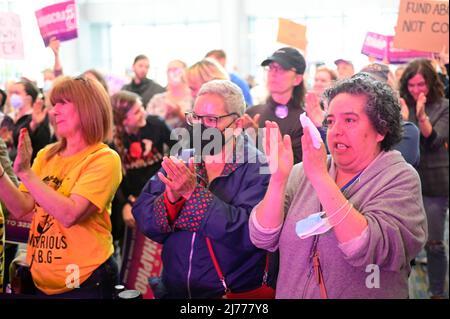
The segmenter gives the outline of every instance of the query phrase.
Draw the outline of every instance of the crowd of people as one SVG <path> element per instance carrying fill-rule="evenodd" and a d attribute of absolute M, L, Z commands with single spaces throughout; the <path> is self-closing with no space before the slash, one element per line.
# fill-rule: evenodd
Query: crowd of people
<path fill-rule="evenodd" d="M 134 77 L 118 92 L 110 94 L 104 76 L 94 68 L 75 76 L 64 76 L 59 54 L 59 40 L 52 39 L 50 46 L 55 56 L 55 68 L 45 73 L 45 86 L 39 89 L 33 81 L 23 78 L 0 92 L 0 291 L 6 291 L 6 281 L 10 282 L 8 249 L 15 253 L 15 245 L 5 246 L 5 216 L 28 220 L 31 224 L 24 263 L 34 287 L 28 293 L 36 298 L 114 298 L 114 286 L 119 284 L 120 254 L 126 228 L 136 229 L 153 241 L 162 244 L 163 274 L 153 282 L 154 296 L 161 299 L 208 298 L 408 298 L 408 281 L 415 258 L 424 248 L 427 256 L 430 297 L 448 299 L 448 289 L 445 285 L 448 268 L 444 233 L 449 204 L 448 99 L 448 54 L 441 57 L 441 75 L 430 60 L 416 59 L 402 67 L 398 79 L 386 64 L 374 62 L 356 73 L 351 60 L 336 59 L 336 68 L 318 66 L 312 87 L 307 86 L 305 75 L 308 64 L 301 52 L 291 47 L 280 48 L 259 64 L 267 71 L 266 98 L 262 103 L 254 103 L 249 85 L 236 73 L 227 71 L 226 54 L 223 50 L 212 50 L 191 67 L 179 59 L 167 65 L 167 86 L 163 87 L 147 77 L 151 63 L 146 55 L 137 55 L 132 66 Z M 306 113 L 313 126 L 303 127 L 299 119 Z M 12 293 L 24 293 L 19 287 L 12 287 Z"/>

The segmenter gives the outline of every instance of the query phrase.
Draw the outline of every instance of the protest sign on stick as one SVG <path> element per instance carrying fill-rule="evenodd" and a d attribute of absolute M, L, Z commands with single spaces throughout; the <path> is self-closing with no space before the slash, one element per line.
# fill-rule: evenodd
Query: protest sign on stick
<path fill-rule="evenodd" d="M 76 6 L 74 0 L 69 1 L 48 6 L 37 11 L 35 13 L 42 38 L 43 38 L 45 46 L 47 47 L 52 37 L 56 37 L 59 41 L 67 41 L 78 37 L 77 26 Z"/>
<path fill-rule="evenodd" d="M 396 28 L 396 32 L 393 43 L 395 48 L 432 52 L 440 52 L 444 46 L 449 47 L 449 1 L 423 0 L 401 0 L 398 19 Z"/>

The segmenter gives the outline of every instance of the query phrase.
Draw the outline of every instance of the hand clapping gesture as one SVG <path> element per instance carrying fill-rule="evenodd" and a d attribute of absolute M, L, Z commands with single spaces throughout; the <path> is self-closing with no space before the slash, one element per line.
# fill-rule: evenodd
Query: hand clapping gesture
<path fill-rule="evenodd" d="M 47 115 L 48 111 L 46 107 L 45 106 L 43 99 L 40 98 L 39 97 L 33 105 L 32 117 L 32 121 L 30 123 L 30 128 L 33 133 L 35 129 L 40 126 L 45 119 Z"/>
<path fill-rule="evenodd" d="M 404 98 L 400 98 L 401 114 L 404 121 L 408 121 L 409 117 L 409 109 L 407 104 Z"/>
<path fill-rule="evenodd" d="M 20 132 L 18 144 L 17 149 L 17 153 L 16 158 L 14 162 L 13 168 L 16 175 L 20 177 L 24 173 L 25 173 L 31 169 L 31 163 L 32 151 L 33 153 L 32 147 L 31 140 L 29 136 L 27 128 L 22 128 Z"/>
<path fill-rule="evenodd" d="M 425 105 L 427 100 L 426 96 L 422 91 L 419 96 L 416 103 L 416 116 L 419 121 L 425 117 L 426 117 L 425 110 Z"/>
<path fill-rule="evenodd" d="M 182 197 L 188 199 L 194 191 L 197 184 L 197 179 L 196 177 L 194 165 L 192 161 L 189 162 L 189 168 L 181 161 L 176 158 L 172 156 L 170 157 L 164 157 L 162 164 L 162 166 L 166 172 L 167 176 L 164 176 L 160 171 L 158 175 L 161 180 L 166 186 L 166 190 L 169 201 L 174 202 L 178 201 Z"/>
<path fill-rule="evenodd" d="M 315 149 L 309 130 L 306 126 L 303 130 L 302 142 L 302 146 L 303 160 L 304 171 L 309 180 L 312 182 L 315 180 L 320 180 L 324 175 L 328 174 L 327 163 L 327 157 L 324 143 L 321 143 L 320 149 Z"/>
<path fill-rule="evenodd" d="M 312 121 L 316 127 L 321 127 L 325 117 L 324 111 L 321 109 L 320 104 L 320 99 L 315 92 L 308 92 L 305 97 L 306 107 L 306 112 L 308 116 Z"/>
<path fill-rule="evenodd" d="M 244 114 L 242 117 L 243 124 L 242 125 L 244 129 L 252 128 L 255 129 L 256 132 L 259 127 L 259 124 L 260 114 L 256 114 L 253 118 L 247 114 Z"/>
<path fill-rule="evenodd" d="M 269 164 L 269 168 L 273 179 L 279 181 L 286 181 L 293 166 L 293 155 L 291 139 L 289 135 L 285 135 L 282 139 L 279 128 L 276 122 L 266 121 L 265 130 L 266 128 L 265 153 Z"/>

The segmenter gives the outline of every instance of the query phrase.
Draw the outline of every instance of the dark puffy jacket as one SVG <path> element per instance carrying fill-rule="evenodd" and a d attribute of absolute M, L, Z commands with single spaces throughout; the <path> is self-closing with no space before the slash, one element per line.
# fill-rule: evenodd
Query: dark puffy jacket
<path fill-rule="evenodd" d="M 246 291 L 260 287 L 262 283 L 267 252 L 257 248 L 250 242 L 248 220 L 252 210 L 264 197 L 270 177 L 268 173 L 262 174 L 260 169 L 266 169 L 264 156 L 246 141 L 244 147 L 247 160 L 241 164 L 243 156 L 238 156 L 234 164 L 226 164 L 222 175 L 218 177 L 207 187 L 198 184 L 192 196 L 185 203 L 173 225 L 169 225 L 163 199 L 164 185 L 156 175 L 147 183 L 133 208 L 133 213 L 139 229 L 149 238 L 164 245 L 162 253 L 163 269 L 162 281 L 168 293 L 165 298 L 217 298 L 225 293 L 214 266 L 206 244 L 205 236 L 210 238 L 215 254 L 228 286 L 232 292 Z M 201 164 L 196 167 L 199 181 L 205 178 L 205 170 Z"/>

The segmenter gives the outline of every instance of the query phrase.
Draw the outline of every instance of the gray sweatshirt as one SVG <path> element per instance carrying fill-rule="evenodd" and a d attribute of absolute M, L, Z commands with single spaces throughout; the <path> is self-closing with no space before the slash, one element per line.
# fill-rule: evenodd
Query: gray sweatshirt
<path fill-rule="evenodd" d="M 414 168 L 406 163 L 398 150 L 381 153 L 360 175 L 359 179 L 344 191 L 344 196 L 367 218 L 368 226 L 355 249 L 344 249 L 335 236 L 333 229 L 320 236 L 317 245 L 328 298 L 408 298 L 408 276 L 410 272 L 410 262 L 422 248 L 426 241 L 426 219 L 422 201 L 420 179 Z M 249 223 L 251 240 L 258 247 L 271 251 L 280 250 L 280 265 L 277 285 L 276 298 L 320 298 L 319 286 L 312 270 L 312 262 L 309 258 L 314 236 L 302 240 L 296 235 L 295 228 L 296 222 L 311 214 L 321 211 L 321 205 L 315 191 L 305 175 L 302 163 L 294 166 L 289 178 L 285 198 L 285 220 L 282 228 L 278 231 L 263 231 L 255 225 L 255 217 L 251 218 Z M 332 160 L 329 160 L 329 175 L 336 178 L 336 168 Z"/>

